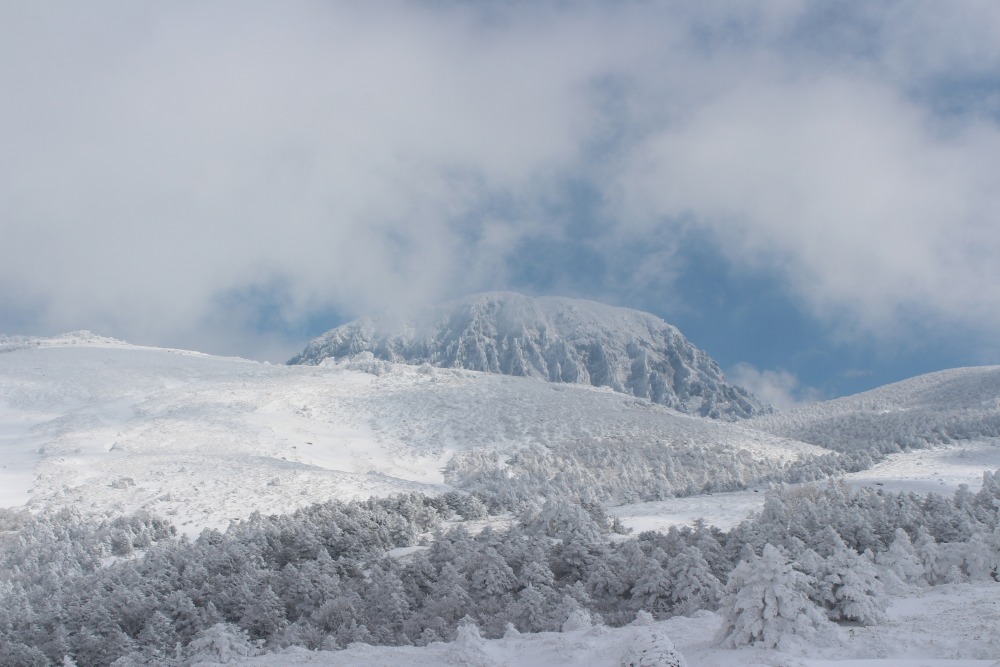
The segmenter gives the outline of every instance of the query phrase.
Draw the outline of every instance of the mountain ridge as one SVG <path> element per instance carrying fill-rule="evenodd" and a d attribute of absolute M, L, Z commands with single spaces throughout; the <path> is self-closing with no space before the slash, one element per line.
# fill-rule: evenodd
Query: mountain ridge
<path fill-rule="evenodd" d="M 771 408 L 745 389 L 729 383 L 718 364 L 707 353 L 690 343 L 677 328 L 652 314 L 591 301 L 561 297 L 530 297 L 512 292 L 487 292 L 439 305 L 414 316 L 364 317 L 333 329 L 312 340 L 301 353 L 287 362 L 291 365 L 317 365 L 325 359 L 347 359 L 366 352 L 383 361 L 540 378 L 552 382 L 608 387 L 620 393 L 647 399 L 688 414 L 731 421 L 771 412 Z"/>

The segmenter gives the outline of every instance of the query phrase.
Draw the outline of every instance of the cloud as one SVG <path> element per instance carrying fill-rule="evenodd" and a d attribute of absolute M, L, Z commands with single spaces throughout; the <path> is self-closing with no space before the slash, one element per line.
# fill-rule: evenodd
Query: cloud
<path fill-rule="evenodd" d="M 1000 237 L 992 232 L 992 222 L 1000 217 L 1000 200 L 987 167 L 1000 153 L 1000 127 L 973 121 L 943 136 L 930 117 L 907 100 L 868 82 L 837 78 L 808 82 L 748 82 L 706 105 L 687 122 L 663 129 L 644 145 L 622 177 L 623 187 L 648 210 L 633 219 L 673 218 L 689 213 L 710 230 L 732 261 L 753 266 L 767 266 L 784 273 L 789 285 L 816 314 L 868 330 L 886 332 L 908 317 L 931 317 L 997 326 L 1000 321 L 988 313 L 1000 297 L 1000 268 L 988 258 L 1000 250 Z"/>
<path fill-rule="evenodd" d="M 735 365 L 728 374 L 732 382 L 743 387 L 778 410 L 785 411 L 813 403 L 823 399 L 821 392 L 814 388 L 801 386 L 795 374 L 785 370 L 760 370 L 751 364 L 742 362 Z"/>
<path fill-rule="evenodd" d="M 29 333 L 86 327 L 132 340 L 275 358 L 292 353 L 319 312 L 350 316 L 493 288 L 550 289 L 614 299 L 655 286 L 667 299 L 684 250 L 668 241 L 690 226 L 708 230 L 733 264 L 777 272 L 806 309 L 843 329 L 889 335 L 914 318 L 994 331 L 999 325 L 1000 238 L 992 229 L 1000 211 L 1000 103 L 989 78 L 1000 66 L 1000 14 L 988 4 L 885 3 L 836 11 L 809 2 L 779 1 L 746 3 L 385 3 L 374 7 L 343 3 L 174 3 L 6 4 L 0 8 L 0 82 L 9 100 L 0 110 L 0 215 L 0 327 Z"/>

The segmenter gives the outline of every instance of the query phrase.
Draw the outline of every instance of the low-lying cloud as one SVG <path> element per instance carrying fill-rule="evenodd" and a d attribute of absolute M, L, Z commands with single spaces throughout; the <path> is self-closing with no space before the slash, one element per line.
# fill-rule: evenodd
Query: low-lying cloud
<path fill-rule="evenodd" d="M 821 392 L 814 388 L 802 386 L 795 374 L 785 370 L 759 369 L 750 363 L 743 362 L 736 365 L 728 374 L 730 379 L 737 385 L 743 387 L 779 411 L 785 411 L 813 403 L 823 399 Z"/>
<path fill-rule="evenodd" d="M 616 250 L 691 224 L 708 229 L 732 263 L 778 272 L 806 309 L 843 330 L 892 335 L 913 318 L 989 331 L 1000 328 L 1000 236 L 994 232 L 1000 209 L 1000 103 L 995 92 L 1000 54 L 1000 12 L 986 4 L 889 3 L 819 15 L 818 3 L 773 2 L 748 3 L 424 4 L 264 3 L 9 4 L 0 9 L 0 81 L 7 100 L 0 110 L 0 225 L 0 331 L 32 333 L 87 327 L 132 340 L 280 359 L 298 345 L 305 322 L 327 310 L 346 317 L 384 308 L 408 307 L 480 289 L 533 287 L 509 260 L 535 238 L 572 239 L 573 217 L 552 212 L 574 207 L 572 181 L 593 192 L 594 252 L 614 266 Z M 660 244 L 635 280 L 662 286 L 676 271 Z"/>

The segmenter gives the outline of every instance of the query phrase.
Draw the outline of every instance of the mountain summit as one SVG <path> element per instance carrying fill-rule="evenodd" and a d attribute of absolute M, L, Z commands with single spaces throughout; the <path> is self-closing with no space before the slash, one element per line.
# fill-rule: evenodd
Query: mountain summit
<path fill-rule="evenodd" d="M 530 297 L 510 292 L 492 292 L 472 296 L 433 308 L 411 318 L 362 318 L 336 328 L 311 341 L 289 364 L 317 365 L 325 359 L 346 359 L 366 352 L 385 361 L 543 378 L 549 381 L 608 387 L 615 391 L 647 399 L 686 413 L 730 421 L 770 412 L 770 408 L 744 389 L 728 383 L 718 364 L 708 354 L 692 345 L 676 328 L 652 314 L 583 300 L 554 297 Z"/>

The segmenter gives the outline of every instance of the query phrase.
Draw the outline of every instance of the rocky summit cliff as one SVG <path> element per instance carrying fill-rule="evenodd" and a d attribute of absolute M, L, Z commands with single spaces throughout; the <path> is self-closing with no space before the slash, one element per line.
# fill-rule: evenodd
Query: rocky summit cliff
<path fill-rule="evenodd" d="M 717 363 L 708 354 L 692 345 L 676 328 L 652 314 L 583 300 L 552 297 L 529 297 L 515 293 L 497 292 L 476 295 L 430 309 L 414 317 L 362 318 L 329 331 L 314 340 L 288 363 L 315 365 L 328 358 L 343 359 L 366 353 L 385 361 L 543 378 L 548 381 L 592 385 L 647 399 L 685 413 L 726 420 L 746 418 L 771 411 L 770 407 L 742 388 L 729 384 Z"/>

